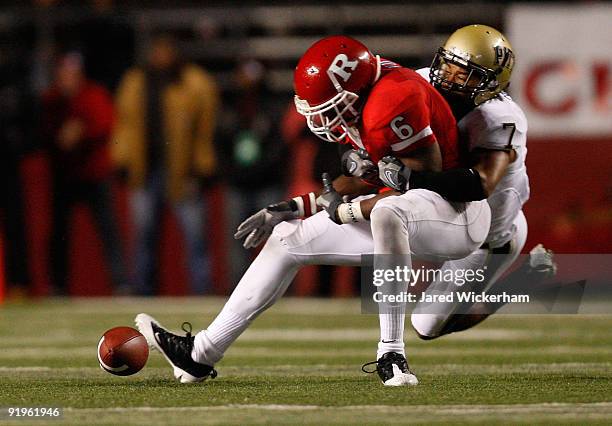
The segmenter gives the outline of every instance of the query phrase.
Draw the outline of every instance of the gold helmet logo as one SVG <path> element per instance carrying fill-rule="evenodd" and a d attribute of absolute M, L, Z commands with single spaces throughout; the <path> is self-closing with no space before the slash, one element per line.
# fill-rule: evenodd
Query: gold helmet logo
<path fill-rule="evenodd" d="M 478 105 L 496 96 L 508 87 L 515 61 L 515 57 L 512 47 L 504 35 L 495 29 L 485 25 L 470 25 L 456 30 L 438 51 L 431 66 L 430 73 L 431 81 L 438 89 L 464 95 Z"/>
<path fill-rule="evenodd" d="M 496 57 L 496 62 L 499 66 L 507 68 L 512 69 L 514 65 L 514 55 L 511 49 L 507 47 L 503 46 L 494 46 Z"/>

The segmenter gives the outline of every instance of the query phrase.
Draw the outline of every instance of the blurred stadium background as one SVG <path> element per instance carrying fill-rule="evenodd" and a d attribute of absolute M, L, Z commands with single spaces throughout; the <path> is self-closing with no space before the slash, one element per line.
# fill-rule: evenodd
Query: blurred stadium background
<path fill-rule="evenodd" d="M 413 68 L 428 66 L 435 51 L 454 29 L 472 23 L 488 24 L 506 33 L 515 48 L 517 63 L 510 90 L 526 112 L 530 123 L 528 164 L 532 193 L 525 210 L 529 225 L 528 248 L 539 242 L 559 253 L 612 253 L 612 29 L 612 5 L 605 2 L 526 3 L 494 2 L 360 2 L 335 4 L 328 2 L 274 2 L 270 5 L 252 2 L 144 1 L 82 1 L 40 0 L 31 2 L 2 2 L 0 9 L 0 129 L 1 242 L 5 298 L 54 295 L 101 296 L 115 294 L 228 294 L 253 254 L 242 251 L 231 239 L 237 220 L 276 200 L 312 189 L 321 171 L 337 172 L 334 149 L 312 138 L 292 109 L 292 68 L 309 45 L 324 35 L 343 33 L 359 38 L 376 53 Z M 49 88 L 57 85 L 62 70 L 69 72 L 82 66 L 88 78 L 105 88 L 114 99 L 115 126 L 135 124 L 122 115 L 121 91 L 132 67 L 139 66 L 146 72 L 175 53 L 179 56 L 173 67 L 196 64 L 204 80 L 201 99 L 209 109 L 196 119 L 204 128 L 202 137 L 184 142 L 189 162 L 200 148 L 205 154 L 204 166 L 194 173 L 187 164 L 183 178 L 193 187 L 192 200 L 202 200 L 206 214 L 191 219 L 203 240 L 193 245 L 207 255 L 190 266 L 183 229 L 188 229 L 177 207 L 177 195 L 165 199 L 161 217 L 146 217 L 155 225 L 147 237 L 154 267 L 147 270 L 156 279 L 148 281 L 137 262 L 138 219 L 151 212 L 145 207 L 137 217 L 132 215 L 135 194 L 134 169 L 120 160 L 126 136 L 113 127 L 94 160 L 111 164 L 99 179 L 111 186 L 118 235 L 97 229 L 94 211 L 84 202 L 63 210 L 53 200 L 84 200 L 97 205 L 74 185 L 53 184 L 59 174 L 71 174 L 57 165 L 57 150 L 52 139 L 65 130 L 66 117 L 49 117 Z M 303 270 L 290 290 L 293 295 L 356 296 L 358 275 L 349 268 Z M 159 122 L 145 118 L 147 136 L 157 140 L 158 147 L 146 148 L 149 155 L 165 156 L 155 131 L 161 129 Z M 184 116 L 183 109 L 163 110 L 150 101 L 141 108 L 162 118 Z M 54 270 L 57 246 L 68 245 L 67 270 Z M 163 170 L 163 157 L 148 162 Z M 145 88 L 159 95 L 162 89 L 151 84 Z M 176 78 L 159 72 L 159 80 Z M 65 229 L 58 228 L 60 220 L 67 220 Z M 47 129 L 55 119 L 55 133 Z"/>

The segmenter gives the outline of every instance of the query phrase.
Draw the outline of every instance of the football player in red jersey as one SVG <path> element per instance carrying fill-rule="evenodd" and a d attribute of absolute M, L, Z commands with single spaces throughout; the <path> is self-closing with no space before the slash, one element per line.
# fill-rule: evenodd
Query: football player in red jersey
<path fill-rule="evenodd" d="M 272 305 L 285 291 L 300 267 L 310 264 L 360 265 L 364 254 L 382 254 L 399 256 L 403 265 L 411 267 L 411 256 L 434 261 L 463 258 L 480 246 L 489 231 L 490 211 L 486 201 L 450 203 L 436 193 L 425 189 L 408 190 L 405 170 L 440 171 L 460 166 L 462 153 L 458 142 L 456 124 L 448 105 L 437 91 L 415 72 L 375 56 L 361 43 L 349 37 L 337 36 L 322 39 L 309 48 L 298 63 L 295 72 L 296 108 L 306 117 L 309 129 L 328 142 L 350 143 L 356 150 L 348 151 L 343 160 L 348 176 L 341 176 L 332 183 L 327 178 L 319 194 L 310 193 L 265 208 L 243 222 L 237 229 L 236 238 L 246 237 L 244 247 L 254 247 L 266 241 L 262 250 L 241 279 L 227 303 L 210 326 L 193 337 L 189 333 L 184 337 L 169 333 L 147 314 L 137 315 L 136 323 L 151 345 L 161 351 L 174 368 L 175 376 L 183 382 L 200 381 L 215 374 L 213 368 L 228 348 L 260 313 Z M 383 383 L 390 386 L 412 385 L 419 382 L 409 369 L 405 356 L 403 339 L 405 303 L 380 305 L 380 323 L 381 337 L 378 347 L 376 369 Z M 386 257 L 379 256 L 374 260 L 376 269 L 391 267 Z M 395 295 L 406 292 L 409 282 L 399 282 L 392 290 Z M 376 194 L 383 187 L 399 189 Z M 467 180 L 473 178 L 469 169 L 465 168 Z M 317 212 L 317 206 L 323 207 L 324 211 Z"/>
<path fill-rule="evenodd" d="M 368 156 L 367 160 L 376 163 L 386 156 L 404 157 L 413 170 L 444 170 L 460 166 L 461 151 L 459 147 L 456 123 L 450 108 L 439 93 L 431 88 L 417 73 L 374 55 L 362 44 L 348 37 L 336 36 L 321 40 L 313 45 L 300 60 L 294 73 L 295 101 L 298 112 L 305 116 L 310 130 L 322 139 L 331 142 L 348 143 Z M 372 191 L 370 187 L 355 179 L 341 177 L 333 183 L 341 194 Z M 366 217 L 374 203 L 368 203 L 366 207 Z M 344 160 L 356 159 L 354 152 L 352 157 Z"/>

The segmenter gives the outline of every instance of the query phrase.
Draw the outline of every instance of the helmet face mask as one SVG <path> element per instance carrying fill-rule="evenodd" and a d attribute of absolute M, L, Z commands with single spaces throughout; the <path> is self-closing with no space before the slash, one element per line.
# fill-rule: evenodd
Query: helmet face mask
<path fill-rule="evenodd" d="M 358 121 L 360 115 L 356 104 L 360 96 L 345 90 L 336 94 L 333 98 L 319 105 L 310 106 L 306 100 L 302 99 L 295 95 L 294 100 L 297 111 L 305 117 L 309 128 L 314 134 L 325 141 L 329 142 L 344 143 L 349 133 L 348 129 Z"/>
<path fill-rule="evenodd" d="M 478 105 L 495 97 L 509 85 L 515 58 L 512 47 L 503 34 L 491 27 L 484 25 L 470 25 L 456 30 L 438 51 L 435 56 L 430 69 L 430 80 L 437 89 L 455 96 L 460 96 L 474 105 Z"/>
<path fill-rule="evenodd" d="M 477 96 L 485 92 L 495 89 L 498 84 L 495 71 L 487 69 L 442 48 L 440 48 L 436 54 L 430 68 L 430 79 L 433 85 L 442 90 L 462 95 L 473 102 Z"/>

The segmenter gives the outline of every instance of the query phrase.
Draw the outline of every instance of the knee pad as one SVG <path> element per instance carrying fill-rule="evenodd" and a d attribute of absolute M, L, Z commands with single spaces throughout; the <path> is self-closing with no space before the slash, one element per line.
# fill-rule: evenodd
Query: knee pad
<path fill-rule="evenodd" d="M 417 331 L 415 330 L 416 333 L 418 338 L 419 338 L 422 340 L 423 340 L 427 341 L 436 339 L 436 338 L 440 336 L 432 336 L 422 335 Z"/>
<path fill-rule="evenodd" d="M 403 260 L 395 259 L 385 259 L 384 261 L 398 262 L 409 265 L 412 264 L 409 256 L 411 252 L 410 247 L 410 232 L 409 225 L 403 218 L 402 212 L 393 204 L 386 201 L 395 197 L 389 197 L 379 201 L 373 210 L 370 217 L 371 223 L 371 229 L 374 245 L 375 252 L 378 254 L 386 254 L 405 255 L 409 258 Z"/>
<path fill-rule="evenodd" d="M 396 229 L 401 228 L 405 228 L 405 222 L 400 214 L 395 207 L 391 203 L 387 202 L 388 198 L 379 200 L 373 209 L 370 215 L 370 220 L 372 229 L 387 229 L 392 228 Z"/>
<path fill-rule="evenodd" d="M 420 339 L 425 340 L 431 340 L 439 337 L 439 334 L 445 323 L 445 318 L 439 315 L 431 314 L 417 314 L 413 313 L 411 316 L 411 324 Z"/>
<path fill-rule="evenodd" d="M 228 309 L 250 321 L 274 303 L 283 294 L 294 277 L 299 265 L 294 255 L 289 253 L 287 245 L 277 236 L 271 235 L 263 248 L 247 270 L 233 292 L 226 305 Z"/>
<path fill-rule="evenodd" d="M 290 252 L 290 248 L 286 241 L 281 237 L 273 233 L 268 239 L 264 245 L 259 255 L 260 256 L 265 252 L 267 257 L 272 258 L 276 258 L 277 263 L 286 262 L 290 263 L 295 260 L 295 256 Z"/>

